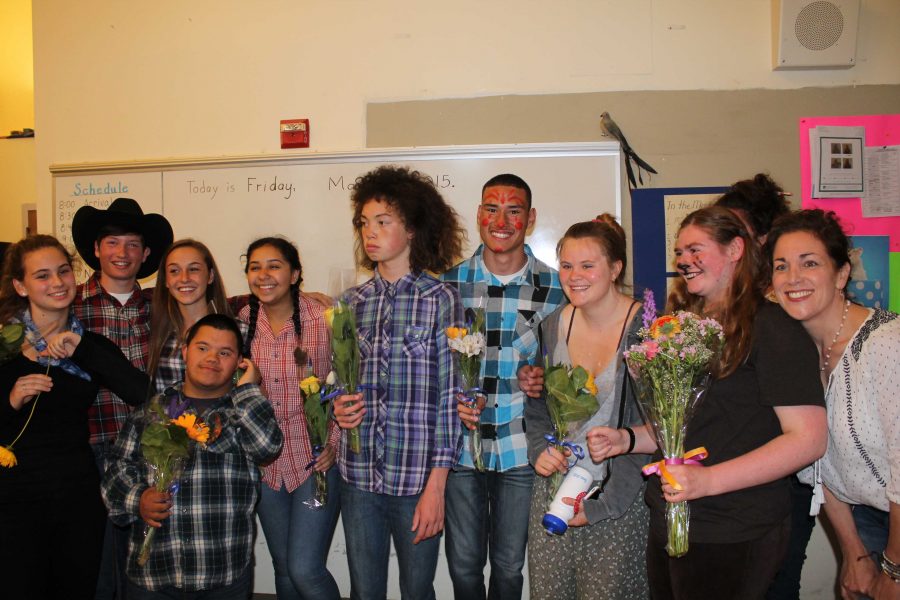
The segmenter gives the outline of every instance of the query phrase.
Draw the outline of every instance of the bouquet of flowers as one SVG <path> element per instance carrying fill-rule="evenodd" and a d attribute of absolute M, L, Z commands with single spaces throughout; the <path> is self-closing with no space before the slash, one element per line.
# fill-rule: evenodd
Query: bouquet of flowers
<path fill-rule="evenodd" d="M 12 323 L 0 326 L 0 365 L 14 358 L 20 353 L 25 336 L 25 326 L 21 323 Z M 15 444 L 21 437 L 31 420 L 39 396 L 32 401 L 31 412 L 22 429 L 13 441 L 5 446 L 0 446 L 0 466 L 10 468 L 17 466 L 17 460 L 13 450 Z"/>
<path fill-rule="evenodd" d="M 358 387 L 360 358 L 355 320 L 353 311 L 345 302 L 340 301 L 334 306 L 327 309 L 324 314 L 325 321 L 331 331 L 331 341 L 333 364 L 338 386 L 345 394 L 355 394 Z M 357 426 L 348 432 L 349 447 L 351 451 L 358 454 L 361 449 L 360 433 Z"/>
<path fill-rule="evenodd" d="M 464 397 L 468 406 L 474 408 L 477 404 L 477 397 L 482 391 L 479 387 L 482 357 L 485 349 L 485 338 L 484 334 L 485 314 L 482 308 L 471 309 L 472 317 L 466 328 L 447 327 L 446 332 L 449 346 L 457 360 L 458 367 L 464 381 L 465 389 L 459 391 Z M 485 468 L 483 458 L 482 440 L 480 428 L 477 426 L 468 432 L 469 448 L 476 471 L 484 472 Z"/>
<path fill-rule="evenodd" d="M 304 399 L 304 412 L 306 417 L 307 429 L 312 447 L 314 457 L 318 457 L 328 441 L 328 423 L 330 416 L 329 403 L 323 399 L 321 381 L 314 374 L 300 381 L 300 386 Z M 313 497 L 303 503 L 311 509 L 321 509 L 327 504 L 327 478 L 324 472 L 314 471 L 315 483 L 315 491 Z M 326 380 L 326 385 L 334 385 L 334 376 L 333 371 Z M 304 467 L 308 470 L 314 468 L 316 458 Z"/>
<path fill-rule="evenodd" d="M 685 453 L 684 443 L 687 426 L 708 384 L 710 363 L 720 351 L 724 338 L 721 325 L 716 321 L 684 311 L 656 318 L 652 292 L 648 290 L 645 294 L 643 327 L 640 331 L 641 343 L 631 346 L 625 353 L 626 363 L 634 380 L 639 404 L 654 433 L 664 460 L 644 467 L 644 474 L 657 473 L 675 488 L 681 488 L 666 469 L 666 465 L 694 463 L 706 456 L 706 449 L 700 448 Z M 686 501 L 667 504 L 668 554 L 673 557 L 683 556 L 688 550 L 689 507 Z"/>
<path fill-rule="evenodd" d="M 190 401 L 179 402 L 177 397 L 171 398 L 166 406 L 162 405 L 165 396 L 157 396 L 149 401 L 144 409 L 145 424 L 140 443 L 143 456 L 149 471 L 149 482 L 158 492 L 168 491 L 174 495 L 178 490 L 178 481 L 197 443 L 203 446 L 212 441 L 209 426 L 198 418 L 194 412 L 186 410 Z M 144 566 L 149 560 L 151 547 L 157 528 L 146 526 L 144 538 L 137 561 L 139 566 Z"/>
<path fill-rule="evenodd" d="M 584 449 L 566 440 L 570 433 L 569 428 L 571 423 L 588 419 L 597 411 L 599 407 L 596 397 L 597 390 L 591 374 L 581 366 L 570 368 L 562 364 L 553 365 L 545 364 L 544 373 L 544 389 L 546 393 L 546 403 L 555 434 L 545 436 L 550 445 L 562 449 L 569 448 L 578 459 L 584 458 Z M 557 472 L 552 475 L 551 483 L 550 500 L 554 497 L 564 478 L 563 473 Z"/>

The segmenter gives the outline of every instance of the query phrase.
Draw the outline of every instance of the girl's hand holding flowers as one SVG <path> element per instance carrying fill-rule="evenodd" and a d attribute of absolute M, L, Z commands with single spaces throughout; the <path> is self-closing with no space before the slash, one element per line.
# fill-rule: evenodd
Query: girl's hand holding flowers
<path fill-rule="evenodd" d="M 716 479 L 710 476 L 708 468 L 699 464 L 697 465 L 666 465 L 666 469 L 681 489 L 677 489 L 665 477 L 661 478 L 662 487 L 664 499 L 668 502 L 673 503 L 701 498 L 717 494 L 709 485 Z"/>
<path fill-rule="evenodd" d="M 552 446 L 541 452 L 534 466 L 535 472 L 542 476 L 547 477 L 557 473 L 565 474 L 568 470 L 568 458 L 571 454 L 570 450 L 564 448 L 564 452 L 560 452 L 557 448 Z"/>
<path fill-rule="evenodd" d="M 49 392 L 53 385 L 52 380 L 49 376 L 42 374 L 32 374 L 18 378 L 15 384 L 10 392 L 9 399 L 10 404 L 14 410 L 19 410 L 27 403 L 33 400 L 40 392 Z"/>
<path fill-rule="evenodd" d="M 326 444 L 319 455 L 315 459 L 315 463 L 312 469 L 317 472 L 323 473 L 325 472 L 334 465 L 336 458 L 336 453 L 335 449 L 331 444 Z"/>
<path fill-rule="evenodd" d="M 543 373 L 544 375 L 544 370 L 541 366 L 525 365 L 518 370 L 517 376 L 519 387 L 526 395 L 535 398 L 540 398 L 544 385 Z"/>
<path fill-rule="evenodd" d="M 334 417 L 338 424 L 343 429 L 352 429 L 360 425 L 366 412 L 365 403 L 362 392 L 354 394 L 347 394 L 338 396 L 334 403 Z"/>

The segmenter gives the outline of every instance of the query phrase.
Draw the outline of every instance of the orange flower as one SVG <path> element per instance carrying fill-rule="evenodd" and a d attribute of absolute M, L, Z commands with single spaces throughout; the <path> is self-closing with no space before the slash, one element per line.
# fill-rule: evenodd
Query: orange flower
<path fill-rule="evenodd" d="M 205 444 L 209 439 L 209 427 L 193 414 L 182 414 L 177 419 L 173 419 L 171 422 L 176 425 L 184 428 L 190 438 L 198 443 Z"/>
<path fill-rule="evenodd" d="M 658 339 L 662 336 L 670 336 L 679 333 L 681 330 L 679 321 L 675 316 L 667 315 L 659 318 L 652 324 L 649 330 L 651 338 Z"/>
<path fill-rule="evenodd" d="M 463 338 L 467 333 L 467 328 L 447 327 L 446 330 L 446 334 L 449 339 L 456 339 Z"/>
<path fill-rule="evenodd" d="M 12 450 L 8 447 L 0 446 L 0 466 L 4 467 L 11 468 L 17 465 L 16 457 Z"/>
<path fill-rule="evenodd" d="M 592 395 L 596 396 L 598 391 L 593 377 L 588 371 L 588 377 L 585 383 L 585 390 Z"/>

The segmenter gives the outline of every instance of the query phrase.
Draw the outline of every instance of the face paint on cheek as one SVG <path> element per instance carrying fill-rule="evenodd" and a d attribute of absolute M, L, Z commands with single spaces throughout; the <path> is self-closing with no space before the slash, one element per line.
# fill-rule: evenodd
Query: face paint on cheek
<path fill-rule="evenodd" d="M 481 222 L 481 224 L 483 227 L 487 227 L 488 226 L 490 222 L 489 218 L 483 218 Z"/>
<path fill-rule="evenodd" d="M 514 225 L 515 229 L 518 230 L 522 230 L 523 228 L 523 223 L 520 221 L 516 221 Z"/>

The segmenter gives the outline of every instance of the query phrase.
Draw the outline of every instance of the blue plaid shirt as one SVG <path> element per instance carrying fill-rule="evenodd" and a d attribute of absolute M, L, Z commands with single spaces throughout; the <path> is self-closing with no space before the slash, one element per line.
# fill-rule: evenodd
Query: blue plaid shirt
<path fill-rule="evenodd" d="M 349 450 L 347 434 L 342 436 L 339 466 L 344 480 L 362 490 L 396 496 L 411 496 L 422 491 L 432 468 L 451 468 L 458 460 L 461 425 L 456 412 L 456 400 L 453 388 L 460 385 L 445 333 L 446 327 L 461 325 L 462 307 L 457 290 L 425 273 L 408 273 L 394 283 L 387 282 L 377 274 L 367 282 L 346 292 L 343 298 L 354 310 L 360 348 L 360 383 L 373 388 L 364 391 L 367 411 L 360 426 L 361 451 L 358 455 Z"/>
<path fill-rule="evenodd" d="M 486 310 L 486 349 L 482 364 L 482 387 L 487 395 L 487 402 L 481 416 L 483 436 L 483 457 L 486 470 L 504 471 L 529 464 L 524 426 L 524 395 L 519 389 L 516 374 L 521 366 L 538 361 L 537 325 L 558 307 L 566 302 L 556 271 L 537 259 L 526 244 L 527 263 L 524 272 L 505 285 L 487 269 L 484 262 L 482 244 L 471 258 L 460 263 L 442 276 L 443 280 L 457 288 L 466 308 L 480 307 Z M 473 467 L 468 444 L 464 444 L 459 466 Z"/>

